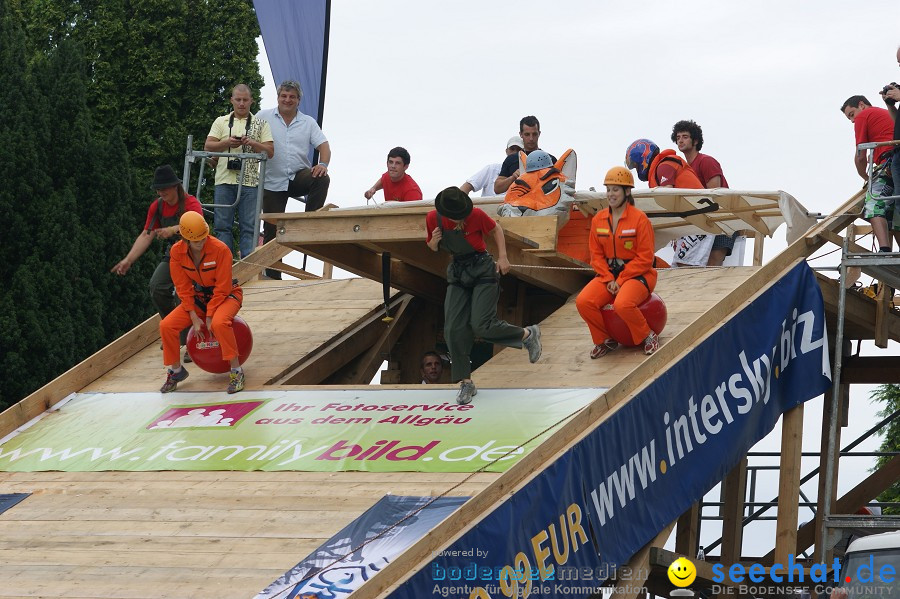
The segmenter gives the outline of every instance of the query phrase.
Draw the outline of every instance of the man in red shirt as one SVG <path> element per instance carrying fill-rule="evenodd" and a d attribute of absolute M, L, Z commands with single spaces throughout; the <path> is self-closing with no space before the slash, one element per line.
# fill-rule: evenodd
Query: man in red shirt
<path fill-rule="evenodd" d="M 367 200 L 372 198 L 378 190 L 383 189 L 385 201 L 414 201 L 423 199 L 422 191 L 412 177 L 406 174 L 410 161 L 410 156 L 407 150 L 401 147 L 396 147 L 389 151 L 387 162 L 387 170 L 373 186 L 364 193 Z"/>
<path fill-rule="evenodd" d="M 729 187 L 720 164 L 716 159 L 709 155 L 700 153 L 704 142 L 701 127 L 692 120 L 683 120 L 676 123 L 673 128 L 671 139 L 676 145 L 703 185 L 707 189 Z M 736 235 L 716 235 L 707 262 L 707 266 L 721 266 L 727 256 L 731 255 L 734 245 Z"/>
<path fill-rule="evenodd" d="M 894 200 L 883 199 L 894 194 L 894 187 L 890 172 L 890 159 L 892 150 L 891 146 L 883 146 L 875 149 L 871 188 L 867 191 L 862 217 L 870 222 L 881 252 L 892 252 L 891 233 L 900 245 L 900 215 L 896 215 L 898 207 Z M 841 107 L 841 111 L 854 125 L 856 145 L 863 143 L 889 141 L 893 139 L 894 122 L 886 109 L 873 107 L 864 96 L 858 95 L 847 99 Z M 864 180 L 868 182 L 869 178 L 867 171 L 867 152 L 856 150 L 854 161 L 857 171 Z"/>

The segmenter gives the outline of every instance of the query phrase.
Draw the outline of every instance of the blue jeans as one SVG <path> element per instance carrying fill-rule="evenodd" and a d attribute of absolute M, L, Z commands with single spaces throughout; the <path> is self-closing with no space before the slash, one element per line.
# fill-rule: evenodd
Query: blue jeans
<path fill-rule="evenodd" d="M 221 184 L 215 186 L 214 195 L 214 201 L 216 205 L 214 217 L 214 233 L 216 237 L 227 245 L 234 251 L 232 228 L 236 209 L 238 216 L 240 239 L 239 247 L 241 258 L 246 258 L 256 247 L 258 243 L 258 231 L 254 231 L 257 214 L 257 187 L 242 187 L 240 202 L 235 206 L 231 206 L 236 201 L 238 185 L 234 184 Z"/>

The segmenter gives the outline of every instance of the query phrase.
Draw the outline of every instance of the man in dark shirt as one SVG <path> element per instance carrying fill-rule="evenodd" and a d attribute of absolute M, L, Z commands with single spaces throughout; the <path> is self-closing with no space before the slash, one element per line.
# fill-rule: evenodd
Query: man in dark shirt
<path fill-rule="evenodd" d="M 900 120 L 897 119 L 897 109 L 896 102 L 900 100 L 900 88 L 896 83 L 892 83 L 885 86 L 885 90 L 881 92 L 882 97 L 885 103 L 890 115 L 894 120 L 893 140 L 900 140 Z M 894 183 L 895 194 L 900 187 L 900 145 L 894 148 L 891 165 L 892 179 Z M 898 48 L 896 56 L 898 63 L 900 67 L 900 48 Z"/>
<path fill-rule="evenodd" d="M 518 154 L 509 154 L 502 164 L 500 171 L 494 185 L 494 192 L 498 195 L 505 194 L 506 192 L 519 175 L 519 158 Z M 525 116 L 520 121 L 520 137 L 522 138 L 524 145 L 523 151 L 528 154 L 535 150 L 539 149 L 538 144 L 540 133 L 540 124 L 538 120 L 535 116 Z M 551 155 L 551 159 L 555 163 L 557 159 Z"/>

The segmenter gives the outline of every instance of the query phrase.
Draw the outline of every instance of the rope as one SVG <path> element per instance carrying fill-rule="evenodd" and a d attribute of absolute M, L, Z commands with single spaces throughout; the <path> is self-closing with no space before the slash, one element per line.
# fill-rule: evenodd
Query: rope
<path fill-rule="evenodd" d="M 425 504 L 410 512 L 402 518 L 370 539 L 368 539 L 313 573 L 309 573 L 273 598 L 283 597 L 298 585 L 303 583 L 322 573 L 331 569 L 339 563 L 400 525 L 405 521 L 415 516 L 435 502 L 465 484 L 477 474 L 481 473 L 503 459 L 516 452 L 543 435 L 584 410 L 588 406 L 584 406 L 563 417 L 530 438 L 504 454 L 465 476 L 461 481 L 453 485 L 438 495 L 430 498 Z"/>

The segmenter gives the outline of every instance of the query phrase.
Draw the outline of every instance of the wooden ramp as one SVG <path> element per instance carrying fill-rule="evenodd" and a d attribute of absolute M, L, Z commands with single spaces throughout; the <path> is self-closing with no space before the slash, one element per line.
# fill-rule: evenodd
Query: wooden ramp
<path fill-rule="evenodd" d="M 529 365 L 523 351 L 504 349 L 474 373 L 481 388 L 606 387 L 610 388 L 505 474 L 452 474 L 340 472 L 0 472 L 0 492 L 33 494 L 0 517 L 0 597 L 169 598 L 204 597 L 252 597 L 385 494 L 472 496 L 471 500 L 359 590 L 355 597 L 385 596 L 409 575 L 427 564 L 429 557 L 499 506 L 512 493 L 647 384 L 690 352 L 692 348 L 826 241 L 815 230 L 764 267 L 752 268 L 699 269 L 662 272 L 657 289 L 668 304 L 668 323 L 659 352 L 649 358 L 636 350 L 620 350 L 601 360 L 589 360 L 590 340 L 569 296 L 586 275 L 571 270 L 543 278 L 523 267 L 516 276 L 528 285 L 508 295 L 520 301 L 510 312 L 524 318 L 536 293 L 551 293 L 562 307 L 542 321 L 544 355 L 537 365 Z M 250 282 L 243 312 L 257 338 L 248 369 L 248 389 L 292 389 L 289 381 L 313 370 L 318 380 L 345 380 L 355 361 L 374 359 L 369 351 L 396 342 L 382 324 L 380 334 L 371 333 L 380 316 L 381 285 L 359 278 L 351 281 Z M 150 321 L 0 415 L 0 436 L 5 435 L 73 392 L 156 391 L 162 379 L 158 341 Z M 386 230 L 397 238 L 397 222 L 386 226 L 373 216 L 364 238 L 343 247 L 329 240 L 336 230 L 349 224 L 347 236 L 359 222 L 329 223 L 325 216 L 305 215 L 322 238 L 286 243 L 329 258 L 369 278 L 379 278 L 374 256 L 388 249 L 403 257 L 394 286 L 422 301 L 442 295 L 441 265 L 422 257 L 420 232 L 411 232 L 409 241 L 385 240 Z M 519 234 L 520 265 L 573 264 L 525 235 Z M 869 299 L 851 295 L 848 309 L 857 314 L 851 322 L 862 336 L 872 332 L 865 322 Z M 221 390 L 224 380 L 195 369 L 184 390 Z M 246 281 L 288 251 L 266 246 L 241 279 Z M 888 325 L 891 339 L 900 339 L 899 319 L 891 314 Z M 818 230 L 840 230 L 848 220 L 836 217 Z M 833 313 L 828 292 L 833 283 L 823 280 L 828 310 Z M 348 351 L 358 339 L 367 339 L 365 346 Z M 402 294 L 393 296 L 399 311 L 404 300 Z M 528 255 L 527 249 L 545 250 L 545 255 Z M 390 385 L 399 394 L 413 387 Z M 318 357 L 342 353 L 343 360 Z M 455 395 L 454 387 L 447 385 L 448 400 Z"/>

